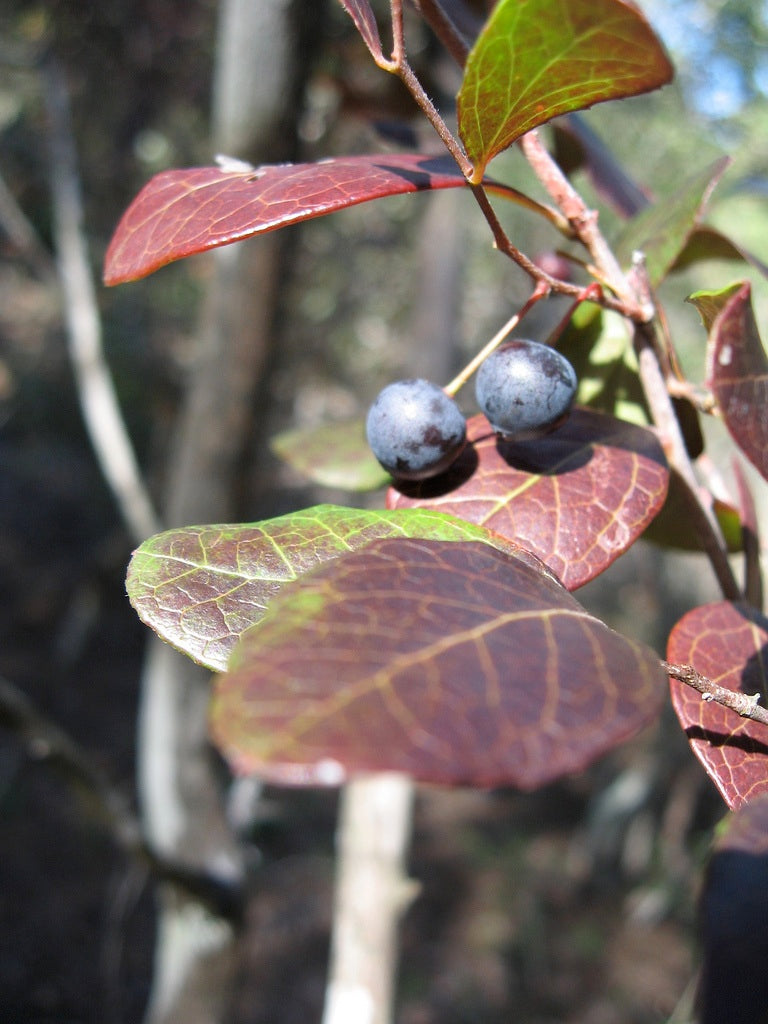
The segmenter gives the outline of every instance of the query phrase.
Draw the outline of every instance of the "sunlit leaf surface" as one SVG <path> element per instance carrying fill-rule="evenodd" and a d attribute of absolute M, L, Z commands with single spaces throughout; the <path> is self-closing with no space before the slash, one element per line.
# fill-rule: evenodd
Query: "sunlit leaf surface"
<path fill-rule="evenodd" d="M 721 313 L 728 303 L 744 286 L 745 282 L 739 281 L 717 290 L 703 290 L 692 293 L 684 300 L 695 306 L 707 331 L 710 332 L 717 316 Z"/>
<path fill-rule="evenodd" d="M 227 675 L 216 680 L 212 708 L 212 737 L 235 769 L 285 783 L 336 784 L 357 773 L 391 770 L 406 772 L 420 781 L 481 786 L 509 785 L 529 789 L 579 769 L 655 717 L 666 679 L 653 652 L 613 632 L 586 613 L 553 577 L 488 544 L 401 540 L 381 540 L 326 565 L 283 592 L 235 650 Z"/>
<path fill-rule="evenodd" d="M 535 556 L 480 528 L 439 513 L 415 510 L 402 512 L 367 511 L 323 505 L 254 524 L 196 526 L 166 531 L 145 541 L 134 554 L 127 573 L 127 593 L 140 618 L 164 639 L 190 657 L 215 671 L 224 670 L 233 647 L 244 631 L 260 620 L 268 604 L 283 587 L 324 562 L 361 547 L 380 537 L 428 537 L 446 541 L 480 539 L 514 552 L 534 566 L 540 566 Z"/>
<path fill-rule="evenodd" d="M 340 4 L 349 14 L 372 55 L 377 60 L 383 58 L 382 45 L 375 16 L 368 0 L 339 0 Z"/>
<path fill-rule="evenodd" d="M 381 154 L 343 157 L 315 163 L 268 165 L 243 171 L 226 170 L 219 167 L 202 167 L 164 171 L 152 178 L 133 201 L 118 224 L 105 256 L 104 281 L 110 286 L 145 276 L 172 261 L 374 199 L 408 193 L 466 186 L 466 181 L 450 157 L 418 154 Z M 521 197 L 515 190 L 489 181 L 486 187 L 517 201 Z"/>
<path fill-rule="evenodd" d="M 670 662 L 691 665 L 700 673 L 723 687 L 748 694 L 761 693 L 764 704 L 768 686 L 768 619 L 748 606 L 719 602 L 698 607 L 687 614 L 677 623 L 669 638 L 667 657 Z M 714 702 L 705 701 L 697 691 L 672 678 L 670 684 L 673 705 L 692 748 L 730 807 L 736 809 L 759 794 L 768 793 L 768 727 L 744 718 Z"/>
<path fill-rule="evenodd" d="M 664 504 L 669 474 L 661 447 L 652 431 L 579 407 L 561 428 L 541 440 L 520 443 L 498 441 L 483 415 L 468 420 L 468 446 L 451 469 L 438 478 L 411 486 L 401 485 L 388 491 L 388 507 L 396 508 L 428 507 L 444 511 L 487 527 L 535 552 L 562 580 L 569 590 L 576 589 L 603 571 L 633 543 Z"/>
<path fill-rule="evenodd" d="M 459 132 L 475 171 L 474 181 L 479 182 L 489 161 L 526 132 L 560 114 L 589 107 L 597 102 L 635 95 L 656 88 L 670 81 L 673 71 L 664 50 L 637 6 L 616 0 L 499 0 L 469 55 L 458 99 Z"/>
<path fill-rule="evenodd" d="M 558 342 L 558 348 L 569 360 L 575 369 L 578 380 L 577 403 L 615 416 L 623 420 L 640 425 L 648 425 L 649 418 L 638 372 L 638 364 L 627 321 L 617 313 L 604 310 L 589 301 L 579 305 Z"/>

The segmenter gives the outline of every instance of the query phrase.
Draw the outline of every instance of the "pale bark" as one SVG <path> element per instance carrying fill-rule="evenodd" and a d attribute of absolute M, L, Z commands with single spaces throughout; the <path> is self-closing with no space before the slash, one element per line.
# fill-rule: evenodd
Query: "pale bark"
<path fill-rule="evenodd" d="M 382 773 L 354 780 L 346 785 L 342 797 L 337 844 L 338 859 L 330 981 L 327 989 L 323 1024 L 391 1024 L 397 954 L 397 928 L 400 917 L 415 895 L 415 884 L 407 879 L 405 861 L 410 838 L 413 783 L 408 776 L 391 773 Z"/>

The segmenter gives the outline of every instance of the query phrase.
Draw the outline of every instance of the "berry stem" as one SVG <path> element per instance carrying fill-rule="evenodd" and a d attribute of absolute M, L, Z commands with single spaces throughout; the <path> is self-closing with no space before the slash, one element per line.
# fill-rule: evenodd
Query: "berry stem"
<path fill-rule="evenodd" d="M 590 301 L 598 305 L 602 305 L 603 292 L 602 286 L 597 282 L 591 282 L 574 301 L 560 321 L 551 331 L 546 341 L 548 345 L 555 347 L 560 337 L 569 325 L 575 312 L 580 305 L 584 302 Z"/>
<path fill-rule="evenodd" d="M 550 289 L 548 285 L 542 282 L 538 282 L 529 298 L 525 303 L 500 329 L 453 380 L 443 389 L 450 397 L 454 397 L 461 388 L 465 384 L 484 361 L 504 340 L 518 325 L 537 302 L 549 295 Z"/>

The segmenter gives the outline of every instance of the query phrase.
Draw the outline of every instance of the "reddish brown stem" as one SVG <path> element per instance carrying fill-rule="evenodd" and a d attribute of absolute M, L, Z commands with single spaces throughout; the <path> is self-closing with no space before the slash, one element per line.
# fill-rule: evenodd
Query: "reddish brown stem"
<path fill-rule="evenodd" d="M 497 249 L 509 257 L 535 281 L 544 284 L 554 293 L 581 298 L 585 286 L 563 281 L 548 274 L 514 246 L 501 225 L 485 190 L 482 185 L 470 185 L 472 192 L 484 216 L 492 231 Z M 599 303 L 602 307 L 616 311 L 625 316 L 630 316 L 631 312 L 623 301 L 603 293 Z"/>
<path fill-rule="evenodd" d="M 569 324 L 576 310 L 582 302 L 590 301 L 596 304 L 602 304 L 604 298 L 604 294 L 601 285 L 596 282 L 589 283 L 589 285 L 582 289 L 581 293 L 571 305 L 560 321 L 549 334 L 547 341 L 550 346 L 555 346 L 558 340 Z"/>
<path fill-rule="evenodd" d="M 654 307 L 650 301 L 639 302 L 610 247 L 598 227 L 598 214 L 587 207 L 582 197 L 573 187 L 559 166 L 544 146 L 537 131 L 533 130 L 519 139 L 519 144 L 529 164 L 560 210 L 564 213 L 579 239 L 588 251 L 602 279 L 608 283 L 624 305 L 624 315 L 639 323 L 648 322 L 654 315 Z"/>
<path fill-rule="evenodd" d="M 443 390 L 453 398 L 485 360 L 519 324 L 530 311 L 534 305 L 549 294 L 549 287 L 538 281 L 532 293 L 523 305 L 474 357 L 470 362 Z"/>
<path fill-rule="evenodd" d="M 469 38 L 474 38 L 479 32 L 482 27 L 482 20 L 478 18 L 469 11 L 464 12 L 463 24 L 459 24 L 443 9 L 442 5 L 434 0 L 414 0 L 416 7 L 451 56 L 460 67 L 464 66 L 470 47 Z"/>
<path fill-rule="evenodd" d="M 694 474 L 679 424 L 655 352 L 651 327 L 645 326 L 636 328 L 635 342 L 639 363 L 639 374 L 652 417 L 671 468 L 676 472 L 683 486 L 681 489 L 694 527 L 713 568 L 724 597 L 729 600 L 738 600 L 743 596 L 729 564 L 724 539 L 711 505 L 704 500 Z"/>

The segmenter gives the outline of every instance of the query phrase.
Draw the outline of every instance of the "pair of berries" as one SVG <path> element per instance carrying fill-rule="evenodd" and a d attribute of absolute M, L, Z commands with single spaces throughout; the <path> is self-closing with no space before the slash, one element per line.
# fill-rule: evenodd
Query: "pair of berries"
<path fill-rule="evenodd" d="M 528 440 L 543 436 L 561 424 L 569 413 L 577 388 L 576 374 L 568 360 L 548 345 L 517 338 L 498 348 L 482 364 L 476 376 L 476 398 L 480 408 L 497 434 L 506 439 Z M 368 443 L 379 462 L 394 477 L 404 480 L 422 480 L 439 474 L 450 466 L 463 449 L 466 438 L 466 421 L 454 400 L 437 385 L 422 379 L 409 379 L 390 384 L 381 391 L 369 411 L 366 424 Z"/>

